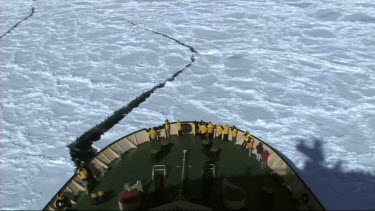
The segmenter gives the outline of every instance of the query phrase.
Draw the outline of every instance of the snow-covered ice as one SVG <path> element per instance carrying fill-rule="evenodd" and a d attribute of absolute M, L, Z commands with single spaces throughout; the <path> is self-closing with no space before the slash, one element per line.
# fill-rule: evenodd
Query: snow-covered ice
<path fill-rule="evenodd" d="M 164 123 L 165 118 L 172 120 L 203 120 L 237 125 L 266 141 L 290 159 L 327 209 L 375 209 L 375 75 L 375 3 L 371 0 L 323 1 L 298 0 L 230 1 L 189 0 L 183 1 L 163 0 L 101 0 L 62 1 L 52 0 L 2 0 L 0 4 L 0 33 L 3 34 L 15 24 L 30 14 L 31 8 L 35 7 L 35 13 L 0 40 L 1 113 L 0 146 L 0 209 L 41 209 L 73 173 L 74 169 L 66 145 L 144 92 L 168 78 L 189 63 L 191 54 L 188 48 L 162 36 L 132 25 L 126 19 L 148 29 L 164 33 L 194 47 L 198 52 L 195 62 L 173 81 L 166 84 L 103 136 L 95 145 L 102 148 L 118 138 L 138 129 Z"/>

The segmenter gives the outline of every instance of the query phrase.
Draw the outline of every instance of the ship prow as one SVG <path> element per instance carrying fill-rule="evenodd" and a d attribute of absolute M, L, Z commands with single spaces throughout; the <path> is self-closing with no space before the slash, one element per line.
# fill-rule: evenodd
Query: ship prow
<path fill-rule="evenodd" d="M 87 164 L 88 172 L 94 176 L 87 182 L 83 181 L 82 173 L 76 173 L 58 192 L 45 207 L 44 210 L 60 210 L 65 209 L 88 210 L 238 210 L 261 209 L 306 210 L 325 210 L 325 208 L 303 180 L 281 155 L 265 142 L 252 135 L 254 149 L 249 153 L 248 144 L 243 144 L 249 137 L 245 131 L 238 129 L 237 133 L 232 132 L 235 127 L 230 127 L 230 133 L 218 137 L 216 127 L 211 135 L 200 135 L 199 130 L 200 124 L 207 124 L 207 122 L 184 121 L 171 123 L 168 132 L 163 124 L 155 128 L 158 140 L 152 140 L 149 129 L 142 129 L 117 140 L 99 152 Z M 267 151 L 266 162 L 259 162 L 255 146 L 262 145 L 264 151 Z"/>

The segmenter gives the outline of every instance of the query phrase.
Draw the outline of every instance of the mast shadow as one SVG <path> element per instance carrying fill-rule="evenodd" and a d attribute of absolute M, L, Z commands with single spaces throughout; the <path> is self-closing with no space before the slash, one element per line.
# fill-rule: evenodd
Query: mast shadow
<path fill-rule="evenodd" d="M 343 161 L 339 161 L 332 167 L 327 167 L 326 163 L 327 159 L 324 154 L 323 148 L 326 141 L 314 138 L 313 146 L 311 147 L 306 144 L 306 140 L 298 140 L 299 142 L 295 148 L 309 158 L 305 163 L 304 168 L 298 170 L 299 173 L 314 192 L 323 204 L 328 210 L 375 210 L 375 175 L 368 172 L 357 170 L 346 171 L 343 167 Z"/>

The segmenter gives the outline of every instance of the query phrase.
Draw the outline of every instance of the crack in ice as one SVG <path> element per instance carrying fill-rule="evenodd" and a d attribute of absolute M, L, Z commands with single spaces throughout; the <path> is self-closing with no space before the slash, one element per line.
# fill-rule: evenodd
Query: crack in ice
<path fill-rule="evenodd" d="M 190 67 L 195 60 L 195 55 L 199 53 L 192 47 L 170 36 L 163 33 L 159 32 L 143 27 L 139 26 L 135 23 L 129 20 L 123 19 L 135 26 L 139 27 L 143 29 L 162 36 L 172 40 L 181 45 L 188 48 L 192 53 L 190 60 L 192 60 L 181 69 L 175 72 L 172 76 L 168 78 L 163 82 L 156 85 L 151 89 L 143 93 L 137 97 L 125 106 L 115 111 L 111 116 L 107 117 L 104 121 L 87 131 L 75 140 L 75 141 L 68 145 L 72 159 L 78 166 L 81 160 L 89 160 L 93 158 L 96 154 L 96 150 L 92 148 L 92 143 L 99 140 L 101 136 L 119 122 L 128 114 L 134 109 L 138 107 L 142 103 L 146 101 L 157 89 L 163 88 L 168 81 L 170 82 L 172 81 L 187 68 Z"/>
<path fill-rule="evenodd" d="M 18 25 L 32 16 L 33 16 L 34 12 L 35 14 L 35 10 L 34 6 L 32 6 L 31 11 L 31 13 L 29 15 L 18 22 L 11 28 L 6 32 L 0 36 L 0 40 L 1 39 L 8 34 L 14 29 L 17 27 L 18 27 Z M 34 0 L 35 3 L 36 0 Z"/>
<path fill-rule="evenodd" d="M 193 56 L 198 53 L 193 47 L 186 44 L 170 36 L 160 32 L 150 29 L 143 27 L 138 25 L 133 22 L 126 19 L 122 19 L 133 25 L 143 29 L 159 35 L 163 36 L 176 42 L 179 44 L 189 48 L 190 50 L 193 54 Z"/>

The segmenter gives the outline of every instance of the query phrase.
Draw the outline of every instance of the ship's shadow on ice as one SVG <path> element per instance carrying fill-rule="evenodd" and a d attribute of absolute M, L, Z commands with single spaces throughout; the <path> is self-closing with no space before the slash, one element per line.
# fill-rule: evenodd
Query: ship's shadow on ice
<path fill-rule="evenodd" d="M 363 172 L 359 170 L 345 171 L 342 165 L 344 161 L 337 161 L 333 167 L 329 167 L 325 164 L 326 158 L 323 149 L 325 141 L 315 138 L 312 147 L 307 145 L 305 140 L 299 140 L 296 149 L 308 157 L 308 159 L 302 169 L 295 168 L 300 175 L 306 182 L 322 203 L 328 210 L 365 210 L 375 210 L 375 175 L 367 172 Z M 287 160 L 293 165 L 289 159 Z"/>

